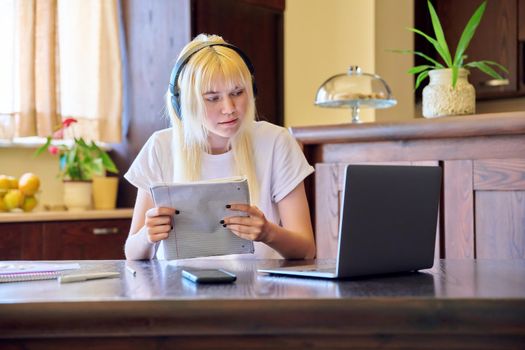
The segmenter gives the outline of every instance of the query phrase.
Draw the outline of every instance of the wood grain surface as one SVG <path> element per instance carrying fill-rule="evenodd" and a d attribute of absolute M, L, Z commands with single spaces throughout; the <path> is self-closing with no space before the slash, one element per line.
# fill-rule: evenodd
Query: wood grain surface
<path fill-rule="evenodd" d="M 151 347 L 162 349 L 227 349 L 238 348 L 321 349 L 330 348 L 345 349 L 369 347 L 394 348 L 506 348 L 519 349 L 525 339 L 525 261 L 457 260 L 439 260 L 432 269 L 418 273 L 372 277 L 340 281 L 332 281 L 287 277 L 275 277 L 256 273 L 256 268 L 299 264 L 295 261 L 245 259 L 241 260 L 192 259 L 171 264 L 165 261 L 79 261 L 82 271 L 121 271 L 121 279 L 98 280 L 62 285 L 53 280 L 6 284 L 0 287 L 0 348 L 5 349 L 65 349 L 69 348 L 136 349 Z M 237 283 L 222 285 L 196 285 L 181 278 L 182 266 L 225 268 L 237 274 Z M 136 278 L 124 271 L 126 263 L 137 270 Z"/>

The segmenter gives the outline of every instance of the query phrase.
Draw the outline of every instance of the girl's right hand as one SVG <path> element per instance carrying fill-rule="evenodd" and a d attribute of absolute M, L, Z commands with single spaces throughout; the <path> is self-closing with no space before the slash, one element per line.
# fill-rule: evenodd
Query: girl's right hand
<path fill-rule="evenodd" d="M 147 233 L 148 241 L 151 243 L 155 243 L 162 240 L 168 238 L 169 234 L 173 227 L 172 216 L 179 212 L 175 208 L 159 207 L 155 207 L 146 211 L 145 218 L 145 226 Z"/>

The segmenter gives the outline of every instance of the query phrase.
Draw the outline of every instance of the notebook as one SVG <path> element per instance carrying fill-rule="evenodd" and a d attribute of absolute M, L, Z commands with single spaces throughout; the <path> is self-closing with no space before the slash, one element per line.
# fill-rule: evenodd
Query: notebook
<path fill-rule="evenodd" d="M 347 165 L 345 171 L 343 198 L 340 213 L 338 250 L 336 261 L 330 264 L 283 267 L 272 269 L 258 269 L 263 273 L 325 278 L 344 278 L 380 274 L 414 271 L 433 267 L 442 171 L 440 167 L 428 166 L 355 165 Z"/>
<path fill-rule="evenodd" d="M 51 263 L 23 262 L 14 262 L 12 263 L 4 262 L 0 264 L 0 283 L 30 281 L 52 279 L 58 278 L 64 270 L 79 269 L 80 267 L 78 263 L 59 263 L 55 264 Z"/>
<path fill-rule="evenodd" d="M 163 257 L 168 260 L 220 255 L 254 253 L 254 242 L 238 237 L 219 222 L 227 216 L 245 216 L 246 213 L 229 210 L 226 206 L 232 203 L 250 204 L 249 186 L 246 177 L 234 177 L 184 183 L 155 184 L 150 189 L 156 207 L 169 207 L 179 209 L 179 214 L 173 217 L 174 225 L 169 237 L 160 243 L 163 250 Z"/>

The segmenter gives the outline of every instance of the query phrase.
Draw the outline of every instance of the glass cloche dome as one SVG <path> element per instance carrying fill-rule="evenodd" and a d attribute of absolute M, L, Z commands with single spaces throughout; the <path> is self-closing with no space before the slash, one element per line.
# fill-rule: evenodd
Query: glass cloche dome
<path fill-rule="evenodd" d="M 394 106 L 397 102 L 392 96 L 391 91 L 388 85 L 382 78 L 377 75 L 362 72 L 359 66 L 351 66 L 346 74 L 335 75 L 324 82 L 318 90 L 315 101 L 315 105 L 322 107 L 343 108 L 352 108 L 352 122 L 357 123 L 361 122 L 359 118 L 359 108 L 363 107 L 380 109 Z"/>

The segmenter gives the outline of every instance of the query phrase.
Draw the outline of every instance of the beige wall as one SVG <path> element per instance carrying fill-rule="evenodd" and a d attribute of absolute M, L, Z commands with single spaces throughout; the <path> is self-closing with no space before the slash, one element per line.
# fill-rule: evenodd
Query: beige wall
<path fill-rule="evenodd" d="M 345 109 L 318 108 L 313 103 L 317 89 L 325 80 L 334 75 L 344 73 L 350 65 L 359 65 L 364 72 L 380 74 L 392 88 L 394 96 L 398 101 L 398 106 L 379 112 L 361 109 L 361 118 L 365 121 L 400 119 L 412 118 L 414 114 L 412 83 L 412 77 L 405 73 L 412 64 L 412 57 L 385 51 L 389 49 L 413 48 L 412 34 L 405 29 L 413 25 L 413 0 L 287 0 L 285 15 L 285 122 L 286 126 L 345 123 L 350 121 L 350 111 Z"/>
<path fill-rule="evenodd" d="M 414 80 L 413 76 L 406 73 L 413 65 L 413 56 L 391 52 L 392 49 L 413 49 L 414 44 L 413 35 L 405 28 L 414 26 L 413 16 L 414 6 L 413 0 L 375 0 L 376 5 L 375 10 L 375 73 L 379 75 L 388 83 L 398 104 L 392 108 L 376 110 L 376 121 L 380 122 L 385 121 L 409 119 L 414 118 L 414 93 L 413 86 Z"/>

